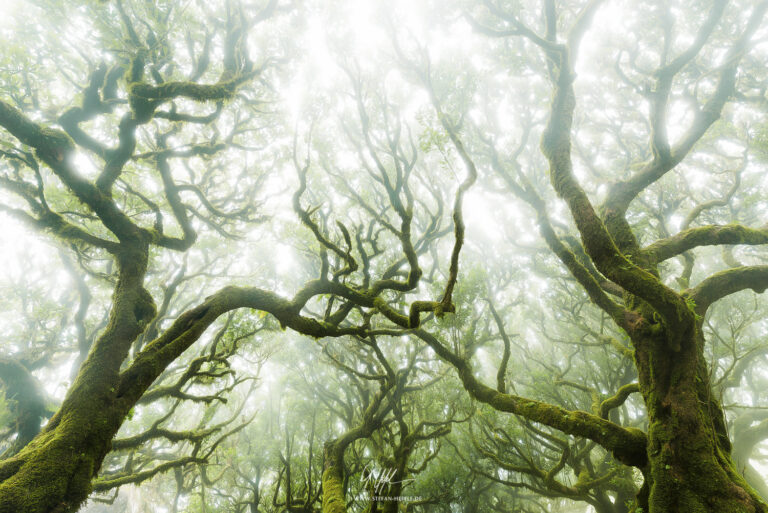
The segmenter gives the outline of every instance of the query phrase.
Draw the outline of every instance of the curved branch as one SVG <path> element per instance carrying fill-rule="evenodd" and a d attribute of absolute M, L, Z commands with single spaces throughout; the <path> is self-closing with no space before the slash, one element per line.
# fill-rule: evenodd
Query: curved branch
<path fill-rule="evenodd" d="M 475 376 L 467 361 L 449 350 L 431 334 L 419 329 L 412 332 L 425 342 L 442 358 L 454 366 L 465 388 L 475 400 L 488 404 L 496 410 L 515 414 L 556 429 L 568 434 L 590 439 L 612 452 L 615 457 L 624 464 L 639 467 L 645 466 L 647 462 L 647 439 L 645 433 L 635 428 L 626 428 L 587 412 L 566 410 L 558 406 L 510 394 L 502 393 L 481 383 Z"/>
<path fill-rule="evenodd" d="M 615 395 L 602 401 L 599 407 L 599 413 L 601 418 L 607 418 L 609 411 L 622 405 L 632 393 L 639 392 L 639 383 L 630 383 L 619 388 Z"/>
<path fill-rule="evenodd" d="M 0 125 L 23 143 L 35 149 L 37 157 L 50 167 L 53 171 L 72 192 L 98 216 L 105 226 L 121 240 L 135 240 L 137 227 L 117 206 L 113 200 L 79 175 L 73 165 L 75 144 L 65 132 L 45 127 L 29 119 L 21 111 L 0 99 Z"/>
<path fill-rule="evenodd" d="M 361 327 L 340 328 L 321 321 L 302 316 L 298 313 L 308 299 L 317 294 L 326 293 L 338 287 L 323 287 L 332 283 L 314 282 L 315 287 L 311 289 L 313 293 L 301 291 L 291 302 L 269 291 L 257 288 L 235 287 L 225 287 L 207 298 L 203 303 L 179 316 L 173 324 L 159 337 L 145 347 L 137 356 L 132 364 L 121 374 L 118 398 L 128 404 L 134 404 L 149 386 L 170 363 L 196 341 L 209 326 L 220 316 L 232 310 L 243 308 L 249 308 L 270 313 L 280 322 L 281 326 L 290 328 L 296 332 L 316 338 L 329 336 L 336 337 L 346 335 L 365 336 L 365 328 Z"/>
<path fill-rule="evenodd" d="M 659 240 L 641 250 L 647 255 L 651 261 L 658 263 L 683 253 L 696 247 L 718 245 L 757 245 L 768 244 L 768 228 L 755 229 L 736 224 L 727 225 L 711 225 L 687 229 L 671 237 Z"/>
<path fill-rule="evenodd" d="M 750 289 L 759 294 L 764 292 L 768 286 L 768 264 L 759 266 L 747 266 L 734 268 L 716 273 L 708 277 L 695 287 L 686 291 L 690 298 L 694 301 L 696 314 L 702 316 L 713 303 L 729 295 L 743 290 Z"/>
<path fill-rule="evenodd" d="M 153 468 L 125 476 L 116 477 L 111 479 L 98 479 L 94 481 L 92 488 L 93 492 L 102 492 L 128 484 L 139 484 L 157 475 L 168 471 L 172 469 L 185 466 L 191 464 L 204 464 L 208 460 L 194 456 L 187 456 L 179 459 L 160 464 Z"/>
<path fill-rule="evenodd" d="M 0 212 L 4 212 L 10 216 L 32 227 L 37 230 L 46 231 L 63 241 L 84 243 L 91 246 L 104 249 L 113 253 L 117 251 L 118 245 L 116 242 L 106 240 L 96 236 L 77 226 L 66 221 L 64 217 L 57 213 L 50 211 L 42 213 L 39 217 L 35 217 L 20 209 L 9 207 L 4 205 L 0 205 Z"/>

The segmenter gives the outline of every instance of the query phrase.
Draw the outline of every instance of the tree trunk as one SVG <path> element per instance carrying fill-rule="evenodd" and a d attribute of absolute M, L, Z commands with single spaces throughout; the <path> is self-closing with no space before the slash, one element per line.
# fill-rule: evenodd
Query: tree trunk
<path fill-rule="evenodd" d="M 133 404 L 117 397 L 120 367 L 127 355 L 131 345 L 141 331 L 141 326 L 154 316 L 154 303 L 142 285 L 147 263 L 146 248 L 132 248 L 118 255 L 119 275 L 113 298 L 113 305 L 108 326 L 96 342 L 79 371 L 76 379 L 58 411 L 39 434 L 15 456 L 0 462 L 0 513 L 61 513 L 77 511 L 92 490 L 92 481 L 99 471 L 102 461 L 111 448 L 111 442 Z"/>
<path fill-rule="evenodd" d="M 91 483 L 110 448 L 110 442 L 122 423 L 123 416 L 103 396 L 86 398 L 70 409 L 60 412 L 56 419 L 57 425 L 44 430 L 16 456 L 0 463 L 0 513 L 39 513 L 76 511 L 91 492 Z"/>
<path fill-rule="evenodd" d="M 346 502 L 344 488 L 344 478 L 343 449 L 340 449 L 334 441 L 330 441 L 325 444 L 324 451 L 324 470 L 322 476 L 322 513 L 346 513 Z"/>
<path fill-rule="evenodd" d="M 393 483 L 389 485 L 377 495 L 381 496 L 385 496 L 392 499 L 383 501 L 382 508 L 381 506 L 382 513 L 397 513 L 401 503 L 398 499 L 401 497 L 404 483 L 403 482 L 406 478 L 407 472 L 407 468 L 406 464 L 407 460 L 403 461 L 401 459 L 396 467 L 393 479 Z"/>
<path fill-rule="evenodd" d="M 414 448 L 415 441 L 413 437 L 414 433 L 410 433 L 403 427 L 401 427 L 401 437 L 400 444 L 394 448 L 394 456 L 390 463 L 393 465 L 387 469 L 394 472 L 391 479 L 391 483 L 381 490 L 375 495 L 385 496 L 394 500 L 385 500 L 381 506 L 382 513 L 397 513 L 400 509 L 401 502 L 398 499 L 402 496 L 403 490 L 408 474 L 408 463 Z M 386 464 L 383 468 L 387 468 Z"/>
<path fill-rule="evenodd" d="M 647 509 L 650 513 L 673 512 L 751 513 L 768 511 L 768 507 L 749 486 L 735 468 L 730 453 L 731 448 L 726 431 L 722 408 L 712 394 L 703 352 L 704 341 L 698 325 L 695 334 L 675 351 L 663 335 L 647 336 L 635 341 L 636 357 L 642 394 L 647 407 L 649 424 L 648 466 L 644 471 L 648 487 Z"/>
<path fill-rule="evenodd" d="M 42 419 L 47 415 L 44 394 L 37 381 L 22 363 L 4 358 L 0 358 L 0 381 L 5 385 L 7 397 L 15 403 L 12 409 L 15 416 L 14 430 L 16 434 L 16 438 L 13 443 L 0 457 L 7 458 L 16 454 L 21 450 L 39 433 Z"/>

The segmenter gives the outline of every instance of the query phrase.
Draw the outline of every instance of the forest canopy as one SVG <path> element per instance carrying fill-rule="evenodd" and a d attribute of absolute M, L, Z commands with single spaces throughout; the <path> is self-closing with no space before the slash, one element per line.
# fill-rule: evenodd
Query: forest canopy
<path fill-rule="evenodd" d="M 215 513 L 768 512 L 768 138 L 768 0 L 689 0 L 634 2 L 626 0 L 165 0 L 13 0 L 0 20 L 0 257 L 0 513 L 101 512 Z"/>

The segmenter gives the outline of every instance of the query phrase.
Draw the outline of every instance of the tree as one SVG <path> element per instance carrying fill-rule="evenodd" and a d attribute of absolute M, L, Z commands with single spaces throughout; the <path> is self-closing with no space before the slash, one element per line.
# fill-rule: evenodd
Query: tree
<path fill-rule="evenodd" d="M 395 258 L 381 279 L 371 281 L 370 262 L 382 255 L 376 250 L 377 233 L 356 231 L 357 248 L 365 261 L 362 282 L 353 286 L 344 278 L 360 268 L 354 257 L 350 230 L 339 222 L 341 241 L 337 241 L 301 206 L 309 160 L 302 166 L 294 154 L 302 184 L 294 197 L 294 209 L 322 247 L 320 278 L 308 282 L 291 301 L 261 288 L 226 286 L 179 315 L 166 329 L 153 333 L 153 340 L 135 344 L 157 316 L 157 306 L 144 283 L 154 248 L 183 252 L 193 246 L 197 235 L 190 213 L 224 235 L 227 224 L 252 222 L 250 202 L 231 213 L 220 210 L 210 197 L 215 181 L 190 169 L 190 183 L 179 184 L 173 175 L 173 159 L 206 158 L 232 147 L 243 147 L 237 136 L 249 132 L 249 109 L 260 102 L 241 87 L 267 72 L 268 58 L 258 67 L 250 60 L 246 40 L 250 25 L 264 20 L 276 9 L 275 1 L 253 11 L 227 4 L 219 48 L 224 54 L 214 83 L 197 83 L 209 70 L 212 45 L 206 44 L 198 55 L 190 44 L 190 70 L 183 79 L 174 58 L 172 18 L 193 16 L 172 6 L 147 9 L 155 26 L 139 19 L 147 28 L 140 30 L 123 4 L 98 7 L 120 23 L 103 31 L 112 38 L 124 33 L 125 54 L 114 65 L 98 64 L 90 72 L 80 105 L 71 107 L 55 119 L 64 130 L 46 127 L 22 111 L 36 108 L 19 98 L 0 103 L 0 125 L 14 138 L 5 154 L 15 173 L 5 176 L 3 186 L 27 204 L 27 209 L 5 206 L 3 211 L 88 253 L 109 253 L 116 270 L 109 322 L 93 343 L 61 405 L 42 431 L 16 454 L 0 463 L 0 511 L 74 511 L 87 497 L 118 430 L 153 382 L 221 316 L 240 307 L 270 312 L 282 326 L 313 337 L 367 335 L 371 315 L 363 315 L 356 326 L 346 320 L 355 307 L 374 308 L 404 327 L 418 325 L 423 311 L 453 311 L 451 296 L 461 239 L 457 239 L 452 275 L 442 301 L 414 301 L 407 316 L 398 312 L 379 296 L 386 291 L 404 292 L 415 289 L 422 274 L 417 257 L 439 233 L 436 216 L 416 244 L 411 239 L 414 199 L 407 182 L 417 159 L 399 146 L 399 126 L 389 126 L 390 154 L 396 167 L 393 178 L 380 162 L 369 134 L 365 143 L 378 166 L 379 180 L 401 226 L 383 223 L 402 244 L 404 256 Z M 213 126 L 212 139 L 175 144 L 182 126 L 207 126 L 221 118 L 224 102 L 236 99 L 245 106 L 234 114 L 239 121 L 225 138 Z M 160 179 L 163 205 L 139 191 L 129 178 L 149 169 Z M 346 301 L 334 308 L 332 299 L 322 320 L 301 315 L 301 311 L 313 297 L 330 294 Z M 81 125 L 100 117 L 115 125 L 114 147 L 89 134 Z M 99 161 L 100 170 L 94 180 L 82 175 L 75 158 L 83 150 Z M 248 195 L 248 184 L 257 185 L 259 180 L 244 176 L 224 200 L 230 203 Z M 54 179 L 72 211 L 57 207 L 46 191 L 48 181 Z M 179 111 L 187 102 L 216 103 L 216 110 L 200 115 Z M 182 202 L 181 192 L 192 192 L 206 213 Z M 170 216 L 181 230 L 178 236 L 167 234 L 163 225 Z M 151 128 L 148 141 L 137 137 L 142 127 Z M 155 218 L 151 228 L 142 223 L 143 212 Z M 410 267 L 405 280 L 396 279 L 405 263 Z M 368 131 L 363 105 L 359 112 Z"/>
<path fill-rule="evenodd" d="M 728 244 L 766 244 L 766 232 L 739 224 L 711 225 L 685 229 L 641 247 L 641 239 L 628 214 L 633 201 L 664 176 L 677 169 L 719 117 L 735 91 L 737 70 L 762 22 L 768 3 L 757 3 L 728 45 L 723 63 L 711 70 L 715 77 L 705 92 L 693 90 L 693 120 L 677 141 L 669 142 L 668 121 L 670 96 L 700 78 L 689 66 L 700 54 L 724 16 L 726 2 L 714 2 L 690 44 L 675 52 L 671 10 L 665 12 L 664 46 L 659 65 L 648 76 L 651 82 L 640 92 L 649 104 L 650 156 L 613 183 L 597 209 L 575 175 L 572 138 L 577 97 L 574 90 L 575 70 L 581 40 L 601 2 L 589 2 L 566 25 L 565 35 L 560 37 L 563 21 L 554 2 L 544 2 L 544 35 L 532 30 L 519 13 L 489 1 L 483 3 L 485 22 L 471 17 L 473 26 L 492 37 L 521 37 L 544 53 L 553 95 L 546 124 L 541 133 L 541 150 L 547 161 L 552 188 L 566 204 L 580 236 L 580 248 L 570 249 L 553 228 L 545 203 L 520 168 L 498 157 L 491 136 L 483 135 L 493 164 L 515 194 L 536 210 L 541 236 L 595 303 L 630 338 L 649 425 L 647 434 L 593 417 L 559 410 L 484 386 L 473 377 L 466 361 L 425 335 L 426 342 L 457 368 L 470 394 L 500 410 L 521 415 L 569 433 L 587 437 L 611 451 L 618 460 L 642 470 L 645 481 L 637 506 L 647 511 L 765 511 L 765 504 L 737 472 L 730 455 L 731 447 L 722 406 L 712 393 L 709 371 L 704 354 L 703 320 L 710 307 L 722 298 L 747 288 L 762 293 L 768 284 L 768 270 L 764 265 L 740 266 L 712 274 L 692 287 L 684 281 L 682 287 L 673 288 L 659 271 L 660 263 L 698 247 Z M 469 160 L 456 128 L 438 108 L 438 114 L 461 157 Z M 436 98 L 429 73 L 415 64 L 415 71 Z M 693 220 L 709 205 L 699 205 L 689 215 Z"/>
<path fill-rule="evenodd" d="M 712 2 L 637 7 L 628 2 L 579 1 L 434 3 L 383 10 L 376 32 L 388 42 L 370 55 L 347 55 L 357 30 L 347 19 L 348 4 L 257 2 L 140 3 L 117 0 L 74 7 L 52 0 L 13 29 L 30 44 L 7 53 L 0 69 L 1 212 L 57 243 L 72 286 L 52 305 L 42 276 L 15 286 L 21 307 L 0 363 L 6 433 L 0 468 L 0 512 L 77 511 L 93 491 L 105 492 L 172 472 L 172 479 L 154 480 L 175 493 L 174 508 L 261 510 L 395 510 L 346 498 L 350 483 L 372 461 L 395 465 L 400 475 L 425 476 L 424 499 L 403 507 L 414 510 L 548 508 L 563 498 L 582 500 L 603 511 L 768 511 L 751 454 L 766 434 L 758 391 L 765 348 L 759 336 L 762 308 L 748 315 L 741 297 L 768 289 L 768 269 L 759 249 L 768 243 L 761 174 L 765 111 L 764 20 L 768 2 Z M 323 403 L 259 420 L 248 387 L 272 353 L 253 348 L 297 336 L 318 340 L 331 367 L 314 368 L 303 395 Z M 332 29 L 326 50 L 343 54 L 314 68 L 301 68 L 299 55 L 319 18 Z M 459 409 L 447 378 L 431 384 L 423 376 L 441 376 L 447 365 L 482 413 L 455 430 Z M 61 370 L 70 362 L 72 379 L 61 397 L 47 397 L 40 370 Z M 620 34 L 594 30 L 613 6 L 626 14 Z M 237 446 L 277 449 L 256 462 L 238 459 Z M 267 267 L 283 245 L 290 274 Z M 425 27 L 412 19 L 417 10 L 437 22 Z M 508 206 L 487 214 L 498 195 Z M 461 470 L 445 462 L 449 456 L 467 462 Z M 465 49 L 445 36 L 466 35 Z M 452 482 L 468 495 L 439 489 Z"/>

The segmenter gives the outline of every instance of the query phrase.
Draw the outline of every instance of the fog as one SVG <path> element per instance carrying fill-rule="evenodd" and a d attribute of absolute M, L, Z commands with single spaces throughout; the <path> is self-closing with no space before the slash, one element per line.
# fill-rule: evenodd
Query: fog
<path fill-rule="evenodd" d="M 87 1 L 6 1 L 0 24 L 0 320 L 0 512 L 414 513 L 557 512 L 624 513 L 768 511 L 768 306 L 764 292 L 768 286 L 768 95 L 768 1 L 462 0 Z"/>

